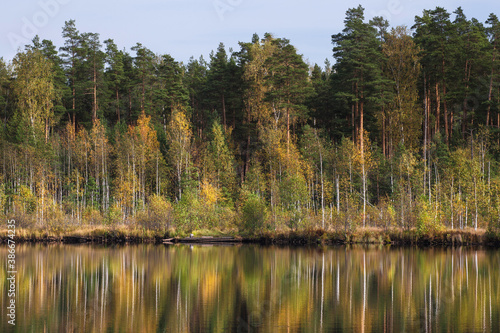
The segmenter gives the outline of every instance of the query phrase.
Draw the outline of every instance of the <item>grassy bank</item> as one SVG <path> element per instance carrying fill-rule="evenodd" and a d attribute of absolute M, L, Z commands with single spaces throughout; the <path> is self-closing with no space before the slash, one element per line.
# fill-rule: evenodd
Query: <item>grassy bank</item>
<path fill-rule="evenodd" d="M 404 245 L 435 246 L 449 246 L 478 245 L 493 246 L 500 247 L 500 236 L 492 234 L 483 229 L 477 229 L 451 230 L 451 229 L 425 234 L 421 234 L 415 229 L 410 230 L 394 229 L 370 228 L 359 228 L 354 231 L 325 231 L 320 229 L 296 232 L 284 232 L 268 233 L 257 236 L 250 237 L 248 241 L 270 244 L 312 244 L 316 243 L 323 244 L 381 244 Z"/>
<path fill-rule="evenodd" d="M 432 246 L 447 246 L 480 245 L 500 247 L 500 235 L 490 233 L 483 229 L 445 230 L 424 234 L 419 233 L 416 229 L 409 230 L 373 228 L 359 228 L 353 231 L 312 229 L 297 231 L 281 231 L 267 232 L 251 235 L 240 235 L 235 229 L 224 232 L 217 230 L 200 230 L 192 232 L 195 237 L 204 236 L 235 236 L 242 237 L 245 243 L 296 245 L 321 244 L 327 245 L 336 244 L 382 244 Z M 15 242 L 25 242 L 100 243 L 116 244 L 125 243 L 161 243 L 164 238 L 182 238 L 188 235 L 174 230 L 164 231 L 157 231 L 125 226 L 112 228 L 103 226 L 95 227 L 90 226 L 81 228 L 55 232 L 40 230 L 16 229 Z M 3 229 L 0 238 L 2 243 L 7 242 L 7 230 Z"/>

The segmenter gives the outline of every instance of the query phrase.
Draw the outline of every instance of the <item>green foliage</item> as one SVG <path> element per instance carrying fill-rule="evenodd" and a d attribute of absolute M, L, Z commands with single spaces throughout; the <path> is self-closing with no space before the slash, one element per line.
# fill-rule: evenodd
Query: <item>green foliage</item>
<path fill-rule="evenodd" d="M 270 88 L 267 93 L 267 98 L 273 106 L 273 108 L 283 110 L 287 117 L 290 116 L 292 123 L 305 119 L 307 115 L 307 110 L 304 103 L 308 97 L 313 93 L 308 78 L 308 68 L 303 60 L 301 55 L 297 54 L 296 48 L 292 45 L 288 39 L 271 39 L 274 46 L 274 51 L 272 55 L 266 59 L 265 65 L 268 69 L 266 83 Z"/>
<path fill-rule="evenodd" d="M 263 39 L 255 36 L 233 53 L 220 44 L 207 61 L 201 57 L 184 65 L 166 53 L 158 55 L 139 43 L 128 52 L 107 38 L 102 46 L 99 34 L 77 31 L 75 21 L 67 21 L 63 29 L 64 44 L 58 51 L 53 42 L 36 38 L 8 64 L 0 59 L 0 209 L 26 226 L 46 227 L 57 233 L 69 225 L 102 224 L 114 226 L 137 223 L 143 231 L 171 229 L 179 233 L 230 230 L 236 226 L 243 232 L 259 233 L 268 229 L 280 230 L 324 227 L 351 231 L 361 226 L 415 228 L 421 234 L 434 232 L 442 227 L 498 230 L 499 120 L 500 26 L 497 16 L 490 15 L 485 26 L 457 9 L 453 17 L 443 8 L 427 10 L 415 18 L 414 36 L 404 27 L 389 28 L 388 22 L 378 16 L 367 22 L 363 6 L 347 10 L 343 30 L 332 36 L 335 65 L 307 65 L 290 40 L 265 34 Z"/>
<path fill-rule="evenodd" d="M 117 205 L 112 205 L 108 210 L 105 217 L 104 223 L 105 225 L 115 227 L 119 225 L 122 220 L 122 212 L 119 206 Z"/>
<path fill-rule="evenodd" d="M 49 132 L 49 126 L 53 125 L 54 121 L 53 107 L 56 94 L 54 83 L 54 79 L 53 64 L 45 58 L 41 51 L 35 50 L 29 50 L 25 52 L 17 54 L 13 61 L 16 80 L 14 81 L 13 88 L 17 101 L 17 109 L 18 117 L 14 118 L 19 122 L 13 125 L 18 127 L 17 133 L 22 130 L 22 138 L 23 142 L 28 142 L 33 145 L 37 145 L 45 139 L 47 143 Z"/>
<path fill-rule="evenodd" d="M 229 149 L 228 138 L 225 134 L 221 125 L 217 119 L 212 126 L 212 138 L 208 146 L 208 153 L 207 160 L 205 164 L 206 174 L 205 176 L 219 189 L 220 189 L 223 195 L 222 201 L 226 204 L 231 205 L 235 196 L 236 186 L 236 178 L 234 154 Z"/>
<path fill-rule="evenodd" d="M 4 186 L 3 182 L 0 181 L 0 216 L 3 217 L 5 211 L 7 199 L 5 193 Z"/>
<path fill-rule="evenodd" d="M 151 220 L 152 226 L 150 226 L 150 229 L 159 229 L 163 228 L 167 230 L 169 229 L 172 223 L 172 219 L 173 209 L 171 204 L 167 201 L 165 197 L 157 195 L 153 195 L 150 199 L 148 212 L 149 211 L 151 215 Z"/>
<path fill-rule="evenodd" d="M 295 210 L 299 208 L 302 202 L 302 204 L 308 200 L 308 196 L 307 187 L 305 180 L 303 176 L 299 174 L 287 174 L 283 178 L 279 185 L 280 200 L 282 205 L 288 209 Z"/>
<path fill-rule="evenodd" d="M 198 197 L 197 192 L 191 189 L 189 189 L 184 192 L 181 200 L 175 205 L 174 212 L 174 219 L 176 228 L 188 232 L 198 229 L 202 226 L 202 222 L 200 218 L 200 213 L 202 210 L 202 206 Z"/>
<path fill-rule="evenodd" d="M 173 165 L 176 178 L 176 185 L 178 193 L 178 200 L 182 199 L 182 193 L 183 189 L 182 186 L 183 176 L 189 176 L 191 159 L 191 146 L 192 130 L 188 119 L 184 110 L 177 108 L 173 110 L 167 130 L 167 138 L 169 146 L 169 153 L 170 160 Z"/>
<path fill-rule="evenodd" d="M 242 191 L 254 194 L 258 196 L 264 196 L 266 189 L 266 179 L 261 165 L 258 161 L 254 159 L 249 163 L 250 165 L 248 173 L 246 175 L 244 183 L 242 185 Z"/>
<path fill-rule="evenodd" d="M 444 229 L 440 222 L 436 218 L 436 213 L 435 208 L 429 205 L 427 201 L 421 200 L 417 203 L 418 210 L 417 217 L 417 232 L 421 235 L 432 235 L 439 231 Z"/>
<path fill-rule="evenodd" d="M 248 233 L 255 234 L 261 232 L 269 228 L 268 221 L 268 210 L 264 200 L 256 195 L 252 194 L 248 194 L 244 200 L 241 209 L 241 222 L 240 229 L 245 232 L 250 232 Z"/>
<path fill-rule="evenodd" d="M 157 195 L 152 195 L 149 199 L 149 203 L 144 211 L 140 211 L 136 217 L 137 224 L 147 230 L 164 231 L 169 230 L 172 226 L 173 217 L 174 213 L 173 208 L 171 204 L 165 197 Z"/>
<path fill-rule="evenodd" d="M 20 210 L 28 214 L 35 212 L 37 203 L 37 199 L 33 192 L 26 186 L 22 185 L 19 189 L 18 194 L 14 196 L 14 205 L 17 205 L 17 210 Z"/>

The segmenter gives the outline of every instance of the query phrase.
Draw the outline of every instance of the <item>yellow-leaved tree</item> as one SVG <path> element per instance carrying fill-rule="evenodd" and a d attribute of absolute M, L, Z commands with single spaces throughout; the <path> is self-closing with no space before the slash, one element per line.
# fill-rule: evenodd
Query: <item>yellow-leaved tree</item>
<path fill-rule="evenodd" d="M 116 187 L 116 195 L 121 204 L 125 214 L 134 213 L 137 206 L 144 206 L 151 194 L 159 195 L 161 191 L 161 174 L 160 170 L 164 164 L 163 158 L 159 148 L 159 143 L 157 138 L 157 134 L 151 123 L 151 117 L 142 112 L 137 121 L 137 125 L 129 125 L 126 135 L 123 135 L 117 148 L 117 171 L 119 175 L 119 182 Z"/>
<path fill-rule="evenodd" d="M 178 200 L 181 200 L 182 196 L 182 178 L 184 173 L 188 172 L 191 161 L 191 142 L 192 132 L 190 124 L 185 111 L 181 107 L 177 107 L 172 110 L 171 118 L 166 130 L 167 138 L 169 146 L 169 156 L 173 165 L 176 178 L 176 187 L 178 195 Z"/>
<path fill-rule="evenodd" d="M 364 129 L 360 129 L 360 135 L 358 139 L 358 145 L 354 146 L 353 160 L 355 168 L 359 173 L 361 180 L 361 196 L 363 207 L 363 216 L 362 214 L 363 227 L 367 226 L 366 225 L 366 208 L 368 201 L 368 174 L 375 164 L 375 160 L 372 158 L 371 147 L 371 143 L 369 139 L 368 134 Z"/>
<path fill-rule="evenodd" d="M 43 134 L 47 143 L 50 126 L 53 124 L 54 116 L 53 108 L 56 95 L 56 91 L 54 85 L 54 74 L 53 65 L 49 60 L 45 58 L 41 51 L 33 49 L 18 53 L 13 60 L 14 75 L 16 79 L 13 83 L 13 90 L 16 97 L 17 105 L 16 111 L 18 116 L 18 136 L 23 137 L 31 141 L 35 145 L 39 140 Z"/>

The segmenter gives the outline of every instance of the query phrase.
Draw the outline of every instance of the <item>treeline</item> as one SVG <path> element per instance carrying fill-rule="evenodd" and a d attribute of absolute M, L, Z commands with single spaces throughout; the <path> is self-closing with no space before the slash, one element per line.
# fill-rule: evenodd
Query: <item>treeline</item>
<path fill-rule="evenodd" d="M 267 34 L 239 44 L 240 50 L 226 50 L 222 42 L 208 60 L 191 58 L 186 65 L 166 54 L 160 56 L 139 43 L 129 51 L 121 50 L 110 38 L 102 42 L 98 33 L 80 33 L 71 19 L 63 28 L 64 45 L 58 48 L 50 41 L 36 38 L 9 63 L 0 60 L 1 163 L 0 172 L 0 204 L 2 215 L 16 219 L 21 226 L 59 229 L 90 224 L 131 225 L 154 229 L 241 229 L 249 232 L 317 227 L 350 229 L 360 226 L 416 228 L 424 232 L 442 228 L 488 228 L 496 232 L 500 226 L 499 176 L 500 142 L 500 23 L 494 13 L 483 23 L 466 17 L 460 7 L 452 15 L 444 9 L 424 10 L 411 27 L 391 27 L 382 17 L 365 20 L 362 6 L 347 10 L 344 30 L 332 36 L 334 64 L 308 65 L 289 40 Z"/>

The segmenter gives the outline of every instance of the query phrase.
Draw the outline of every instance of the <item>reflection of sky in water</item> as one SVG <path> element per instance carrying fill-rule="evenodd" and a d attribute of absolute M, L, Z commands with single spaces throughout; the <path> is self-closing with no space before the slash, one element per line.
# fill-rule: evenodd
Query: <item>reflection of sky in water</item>
<path fill-rule="evenodd" d="M 430 249 L 373 247 L 369 248 L 300 248 L 245 246 L 157 246 L 149 245 L 117 247 L 54 245 L 19 245 L 17 249 L 18 290 L 16 331 L 58 331 L 185 332 L 189 331 L 214 332 L 240 331 L 245 332 L 391 331 L 459 331 L 468 332 L 475 331 L 496 332 L 500 330 L 500 250 L 488 251 L 480 249 Z M 7 249 L 0 250 L 1 316 L 6 319 L 7 292 L 6 265 Z M 0 324 L 0 332 L 11 330 L 5 319 Z"/>

